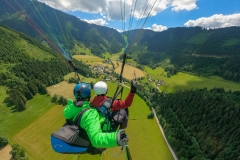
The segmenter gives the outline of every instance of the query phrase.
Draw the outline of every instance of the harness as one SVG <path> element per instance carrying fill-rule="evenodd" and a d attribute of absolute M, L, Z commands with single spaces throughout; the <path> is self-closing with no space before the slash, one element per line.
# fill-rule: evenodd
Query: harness
<path fill-rule="evenodd" d="M 106 118 L 110 118 L 112 114 L 111 110 L 112 100 L 111 98 L 108 98 L 104 100 L 100 107 L 96 107 L 92 106 L 98 110 L 98 112 Z"/>
<path fill-rule="evenodd" d="M 96 154 L 100 154 L 105 150 L 107 149 L 103 148 L 97 148 L 93 147 L 91 142 L 88 136 L 86 131 L 80 126 L 79 126 L 81 119 L 81 118 L 86 111 L 90 109 L 96 109 L 94 108 L 86 108 L 84 109 L 78 114 L 77 119 L 78 117 L 77 122 L 77 126 L 79 127 L 79 131 L 80 131 L 78 135 L 80 137 L 84 140 L 88 142 L 89 144 L 87 148 L 86 152 L 92 154 L 92 155 Z M 79 101 L 75 100 L 74 103 L 75 106 L 78 107 L 82 107 L 83 103 L 83 101 Z M 68 124 L 72 124 L 73 122 L 73 120 L 71 119 L 66 119 L 66 121 Z"/>

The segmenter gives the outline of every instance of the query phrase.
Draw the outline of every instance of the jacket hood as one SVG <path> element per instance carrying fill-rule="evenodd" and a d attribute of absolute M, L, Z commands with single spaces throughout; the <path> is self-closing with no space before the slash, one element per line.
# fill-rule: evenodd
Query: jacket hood
<path fill-rule="evenodd" d="M 75 106 L 74 101 L 69 99 L 68 102 L 68 103 L 63 112 L 63 114 L 66 120 L 67 119 L 71 119 L 77 115 L 81 110 L 89 106 L 90 102 L 86 101 L 84 101 L 82 106 Z"/>

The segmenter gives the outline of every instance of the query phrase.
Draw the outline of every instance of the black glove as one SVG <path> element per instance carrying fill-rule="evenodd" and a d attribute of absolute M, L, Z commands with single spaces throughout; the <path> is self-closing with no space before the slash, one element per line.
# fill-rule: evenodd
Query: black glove
<path fill-rule="evenodd" d="M 137 85 L 137 81 L 133 80 L 131 80 L 131 88 L 130 92 L 132 93 L 136 93 L 138 84 Z"/>
<path fill-rule="evenodd" d="M 125 135 L 125 131 L 126 130 L 122 129 L 118 131 L 120 132 L 117 133 L 117 141 L 118 145 L 124 147 L 126 142 L 128 142 L 128 138 L 126 134 Z"/>

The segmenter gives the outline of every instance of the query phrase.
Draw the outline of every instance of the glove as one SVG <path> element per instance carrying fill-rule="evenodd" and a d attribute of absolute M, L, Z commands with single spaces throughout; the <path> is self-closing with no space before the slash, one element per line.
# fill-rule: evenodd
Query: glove
<path fill-rule="evenodd" d="M 132 93 L 136 93 L 138 84 L 137 85 L 137 81 L 133 80 L 131 80 L 131 88 L 130 92 Z"/>
<path fill-rule="evenodd" d="M 125 135 L 125 131 L 126 130 L 122 129 L 118 131 L 120 132 L 117 133 L 117 141 L 118 145 L 124 147 L 125 146 L 125 142 L 128 142 L 128 138 L 126 134 Z"/>

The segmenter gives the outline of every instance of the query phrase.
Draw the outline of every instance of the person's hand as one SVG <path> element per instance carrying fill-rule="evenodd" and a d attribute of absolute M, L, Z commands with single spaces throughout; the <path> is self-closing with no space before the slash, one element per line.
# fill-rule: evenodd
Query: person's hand
<path fill-rule="evenodd" d="M 117 134 L 117 141 L 118 145 L 124 147 L 126 142 L 128 142 L 128 138 L 127 134 L 126 134 L 124 129 L 123 129 L 119 130 L 119 132 Z"/>
<path fill-rule="evenodd" d="M 136 93 L 138 85 L 138 84 L 136 80 L 131 80 L 131 88 L 130 92 L 132 93 Z"/>

